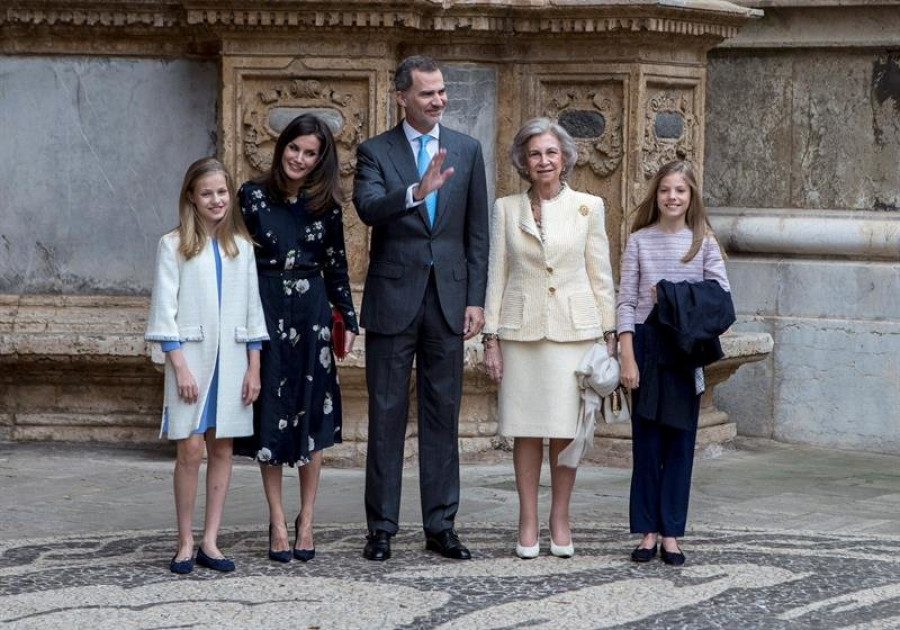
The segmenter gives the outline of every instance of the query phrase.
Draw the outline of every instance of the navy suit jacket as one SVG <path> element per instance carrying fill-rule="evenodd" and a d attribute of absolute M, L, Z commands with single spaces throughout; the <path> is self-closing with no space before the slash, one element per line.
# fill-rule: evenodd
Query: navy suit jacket
<path fill-rule="evenodd" d="M 358 147 L 353 199 L 357 212 L 364 223 L 371 227 L 370 260 L 361 309 L 361 325 L 368 330 L 382 334 L 397 334 L 409 326 L 421 306 L 432 265 L 442 312 L 449 327 L 456 333 L 463 333 L 465 306 L 483 307 L 487 280 L 489 229 L 485 166 L 479 141 L 441 125 L 439 137 L 440 147 L 448 151 L 442 168 L 454 167 L 455 172 L 438 191 L 434 226 L 429 226 L 425 204 L 406 209 L 406 193 L 409 186 L 420 181 L 413 153 L 401 124 L 365 142 Z"/>

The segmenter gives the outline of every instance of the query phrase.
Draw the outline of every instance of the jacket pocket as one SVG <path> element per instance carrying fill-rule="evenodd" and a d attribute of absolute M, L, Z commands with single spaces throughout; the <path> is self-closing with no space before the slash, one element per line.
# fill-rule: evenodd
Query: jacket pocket
<path fill-rule="evenodd" d="M 594 296 L 588 293 L 583 293 L 570 296 L 569 301 L 569 305 L 572 323 L 576 329 L 593 328 L 598 328 L 600 325 L 600 320 L 595 301 Z"/>
<path fill-rule="evenodd" d="M 370 263 L 368 274 L 372 276 L 383 277 L 387 278 L 398 279 L 403 276 L 404 268 L 402 264 L 383 261 L 374 261 Z"/>
<path fill-rule="evenodd" d="M 200 341 L 204 340 L 204 332 L 202 326 L 184 326 L 179 328 L 179 342 Z"/>
<path fill-rule="evenodd" d="M 511 329 L 516 330 L 521 328 L 523 323 L 526 300 L 524 293 L 515 292 L 504 295 L 501 306 L 499 327 L 503 329 Z"/>

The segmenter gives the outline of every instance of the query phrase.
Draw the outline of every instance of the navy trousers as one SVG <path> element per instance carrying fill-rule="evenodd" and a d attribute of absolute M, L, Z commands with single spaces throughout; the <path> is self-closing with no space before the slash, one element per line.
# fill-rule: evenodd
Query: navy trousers
<path fill-rule="evenodd" d="M 657 533 L 666 537 L 680 537 L 684 535 L 687 516 L 696 434 L 696 430 L 682 430 L 644 419 L 635 417 L 632 421 L 633 467 L 630 494 L 630 533 Z"/>
<path fill-rule="evenodd" d="M 392 535 L 398 531 L 405 439 L 408 417 L 411 372 L 415 358 L 418 417 L 419 470 L 420 498 L 424 532 L 434 534 L 453 528 L 460 497 L 458 437 L 458 422 L 462 389 L 463 357 L 463 338 L 448 326 L 441 309 L 433 272 L 430 277 L 423 302 L 411 325 L 397 335 L 384 335 L 366 331 L 366 374 L 369 399 L 369 413 L 365 500 L 368 530 L 372 532 L 380 530 Z"/>

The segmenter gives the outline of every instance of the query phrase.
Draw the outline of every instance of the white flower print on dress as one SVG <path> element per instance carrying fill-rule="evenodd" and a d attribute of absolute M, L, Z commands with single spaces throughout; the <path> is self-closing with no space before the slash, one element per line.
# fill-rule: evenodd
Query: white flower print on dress
<path fill-rule="evenodd" d="M 306 242 L 321 241 L 324 239 L 324 224 L 320 221 L 316 221 L 305 228 Z"/>
<path fill-rule="evenodd" d="M 271 460 L 272 454 L 269 449 L 264 447 L 259 450 L 257 454 L 257 460 L 260 462 L 267 462 Z"/>
<path fill-rule="evenodd" d="M 331 366 L 331 352 L 330 348 L 326 346 L 321 349 L 319 357 L 320 362 L 325 369 L 329 370 Z"/>
<path fill-rule="evenodd" d="M 308 450 L 312 453 L 315 449 L 315 442 L 312 436 L 308 436 Z"/>
<path fill-rule="evenodd" d="M 257 189 L 251 192 L 251 194 L 253 198 L 258 199 L 262 199 L 263 197 L 263 193 L 261 190 Z"/>
<path fill-rule="evenodd" d="M 293 290 L 302 295 L 309 290 L 310 286 L 309 280 L 305 279 L 292 280 L 286 279 L 283 282 L 283 287 L 285 295 L 289 296 L 293 294 Z"/>
<path fill-rule="evenodd" d="M 292 249 L 287 252 L 285 262 L 284 269 L 293 269 L 294 265 L 296 261 L 296 253 L 297 253 L 295 249 Z"/>
<path fill-rule="evenodd" d="M 279 430 L 284 430 L 288 425 L 288 420 L 285 418 L 280 418 L 279 421 L 278 426 Z"/>
<path fill-rule="evenodd" d="M 289 340 L 292 346 L 296 346 L 300 338 L 299 334 L 296 329 L 292 327 L 289 332 Z"/>
<path fill-rule="evenodd" d="M 333 401 L 331 395 L 328 393 L 326 393 L 324 401 L 323 409 L 323 413 L 326 415 L 331 414 L 333 410 Z"/>

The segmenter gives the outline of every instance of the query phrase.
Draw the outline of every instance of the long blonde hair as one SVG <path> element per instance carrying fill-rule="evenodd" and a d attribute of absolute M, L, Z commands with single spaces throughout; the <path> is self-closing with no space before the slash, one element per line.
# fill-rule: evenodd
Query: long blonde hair
<path fill-rule="evenodd" d="M 187 260 L 201 252 L 209 237 L 204 228 L 195 205 L 189 196 L 194 193 L 193 189 L 199 179 L 209 174 L 220 173 L 224 176 L 229 195 L 229 203 L 228 208 L 216 231 L 216 236 L 226 256 L 233 258 L 237 256 L 239 252 L 235 239 L 237 235 L 252 243 L 251 237 L 245 225 L 240 212 L 236 211 L 236 201 L 232 179 L 224 165 L 218 159 L 206 157 L 198 160 L 189 166 L 185 174 L 179 200 L 179 212 L 180 224 L 176 229 L 180 237 L 179 251 Z"/>
<path fill-rule="evenodd" d="M 657 195 L 660 182 L 670 174 L 681 174 L 691 191 L 691 199 L 685 217 L 686 225 L 692 229 L 692 241 L 691 246 L 680 262 L 686 263 L 692 260 L 701 248 L 704 239 L 709 236 L 718 241 L 708 219 L 708 214 L 702 199 L 702 195 L 693 168 L 689 162 L 681 160 L 676 160 L 663 165 L 652 180 L 645 198 L 634 210 L 635 217 L 631 229 L 631 233 L 657 223 L 660 217 L 660 213 L 657 203 Z M 724 259 L 724 250 L 719 246 Z"/>

